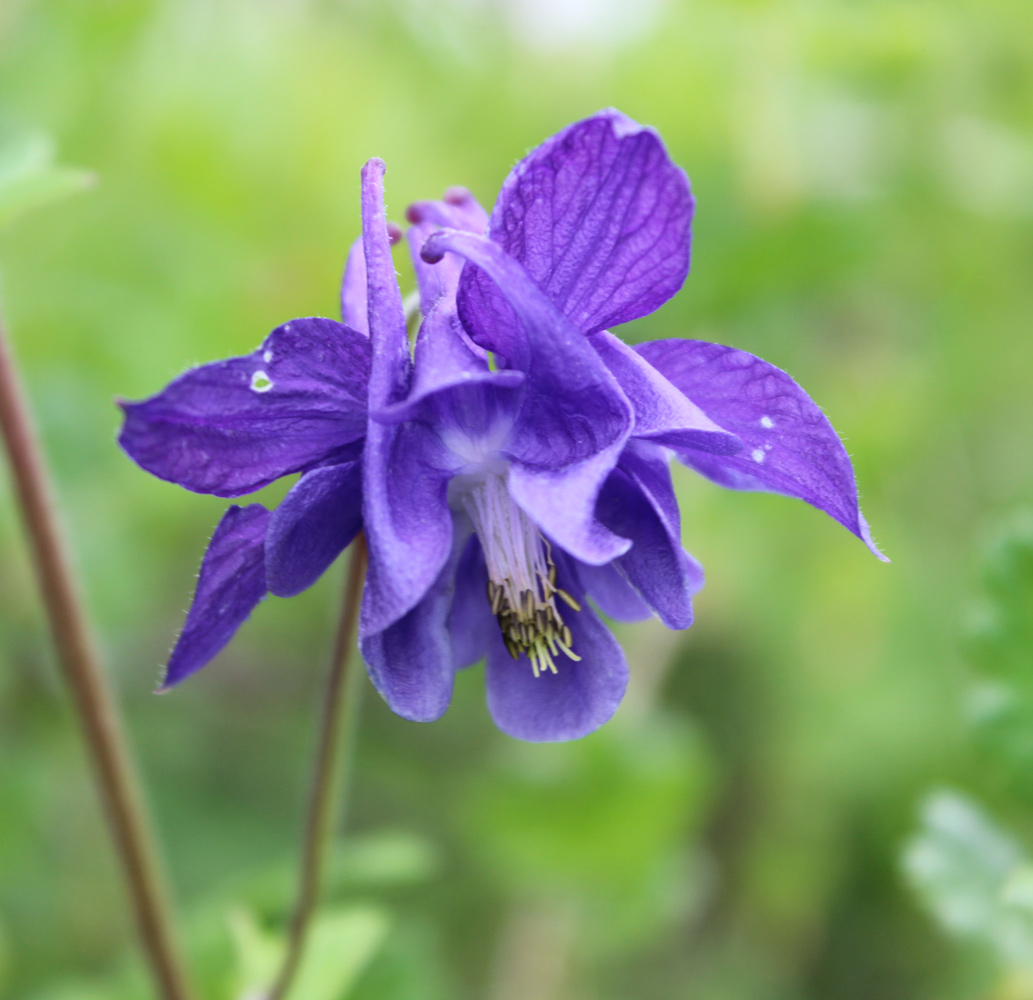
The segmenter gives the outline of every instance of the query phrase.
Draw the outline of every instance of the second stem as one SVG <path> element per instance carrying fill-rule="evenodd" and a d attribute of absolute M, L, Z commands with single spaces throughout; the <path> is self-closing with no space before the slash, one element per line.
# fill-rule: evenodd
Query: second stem
<path fill-rule="evenodd" d="M 365 537 L 360 533 L 353 542 L 344 597 L 323 700 L 319 740 L 306 820 L 296 901 L 291 921 L 285 958 L 266 1000 L 285 1000 L 303 959 L 312 920 L 318 905 L 322 880 L 342 797 L 342 786 L 347 783 L 357 715 L 361 676 L 349 664 L 354 646 L 367 560 Z"/>

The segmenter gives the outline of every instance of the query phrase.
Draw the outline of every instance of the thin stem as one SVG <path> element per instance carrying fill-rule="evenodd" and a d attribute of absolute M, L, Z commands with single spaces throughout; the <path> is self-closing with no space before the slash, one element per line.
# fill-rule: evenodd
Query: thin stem
<path fill-rule="evenodd" d="M 356 727 L 361 674 L 349 668 L 350 653 L 354 644 L 367 558 L 365 538 L 360 532 L 353 545 L 343 603 L 323 700 L 320 732 L 303 840 L 297 897 L 291 922 L 286 954 L 278 975 L 268 995 L 268 1000 L 282 1000 L 286 997 L 303 958 L 312 918 L 318 905 L 324 869 L 349 774 Z"/>
<path fill-rule="evenodd" d="M 0 324 L 0 427 L 12 470 L 13 480 L 61 669 L 68 684 L 132 904 L 140 938 L 160 996 L 167 1000 L 188 1000 L 192 996 L 176 945 L 169 897 L 117 706 L 107 683 L 88 626 L 68 556 L 62 542 L 55 505 L 42 453 L 33 427 L 4 331 Z"/>

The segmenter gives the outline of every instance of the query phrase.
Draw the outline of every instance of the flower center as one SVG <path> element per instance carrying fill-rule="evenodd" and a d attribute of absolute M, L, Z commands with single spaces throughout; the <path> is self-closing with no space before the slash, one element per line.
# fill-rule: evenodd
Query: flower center
<path fill-rule="evenodd" d="M 572 635 L 556 604 L 557 597 L 574 611 L 582 610 L 577 600 L 556 585 L 556 570 L 550 546 L 527 515 L 511 499 L 504 475 L 492 471 L 463 495 L 463 503 L 473 522 L 485 556 L 488 571 L 487 598 L 499 625 L 506 648 L 515 660 L 523 653 L 529 658 L 535 678 L 546 671 L 557 673 L 555 659 L 561 652 L 574 661 L 581 659 L 572 649 Z"/>

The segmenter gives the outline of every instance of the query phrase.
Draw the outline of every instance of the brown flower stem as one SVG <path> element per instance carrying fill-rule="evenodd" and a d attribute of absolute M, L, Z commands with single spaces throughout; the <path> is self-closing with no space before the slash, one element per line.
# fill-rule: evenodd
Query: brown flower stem
<path fill-rule="evenodd" d="M 311 922 L 318 905 L 324 869 L 350 770 L 362 676 L 360 671 L 349 668 L 350 654 L 354 645 L 367 559 L 365 537 L 360 533 L 353 544 L 341 613 L 322 705 L 321 726 L 303 839 L 297 896 L 290 926 L 286 955 L 276 979 L 267 996 L 268 1000 L 285 1000 L 303 958 Z"/>
<path fill-rule="evenodd" d="M 55 505 L 43 458 L 2 326 L 0 326 L 0 425 L 33 561 L 63 675 L 69 688 L 134 911 L 138 932 L 159 994 L 165 1000 L 189 1000 L 191 994 L 175 941 L 169 897 L 116 703 L 102 671 L 68 557 L 62 542 Z"/>

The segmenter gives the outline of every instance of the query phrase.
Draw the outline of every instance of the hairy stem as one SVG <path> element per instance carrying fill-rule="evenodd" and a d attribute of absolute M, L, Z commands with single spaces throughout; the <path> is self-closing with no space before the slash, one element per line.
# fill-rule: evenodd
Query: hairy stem
<path fill-rule="evenodd" d="M 167 1000 L 188 1000 L 191 994 L 175 941 L 170 901 L 117 706 L 103 673 L 61 535 L 55 505 L 42 454 L 24 398 L 4 331 L 0 324 L 0 426 L 39 584 L 63 675 L 68 685 L 132 903 L 140 938 L 160 996 Z"/>
<path fill-rule="evenodd" d="M 291 922 L 286 954 L 278 975 L 268 995 L 268 1000 L 285 1000 L 303 958 L 312 919 L 318 905 L 323 873 L 350 770 L 352 751 L 354 746 L 361 673 L 348 667 L 354 644 L 367 558 L 365 536 L 360 533 L 353 543 L 343 603 L 322 705 L 321 726 L 303 839 L 297 896 Z"/>

